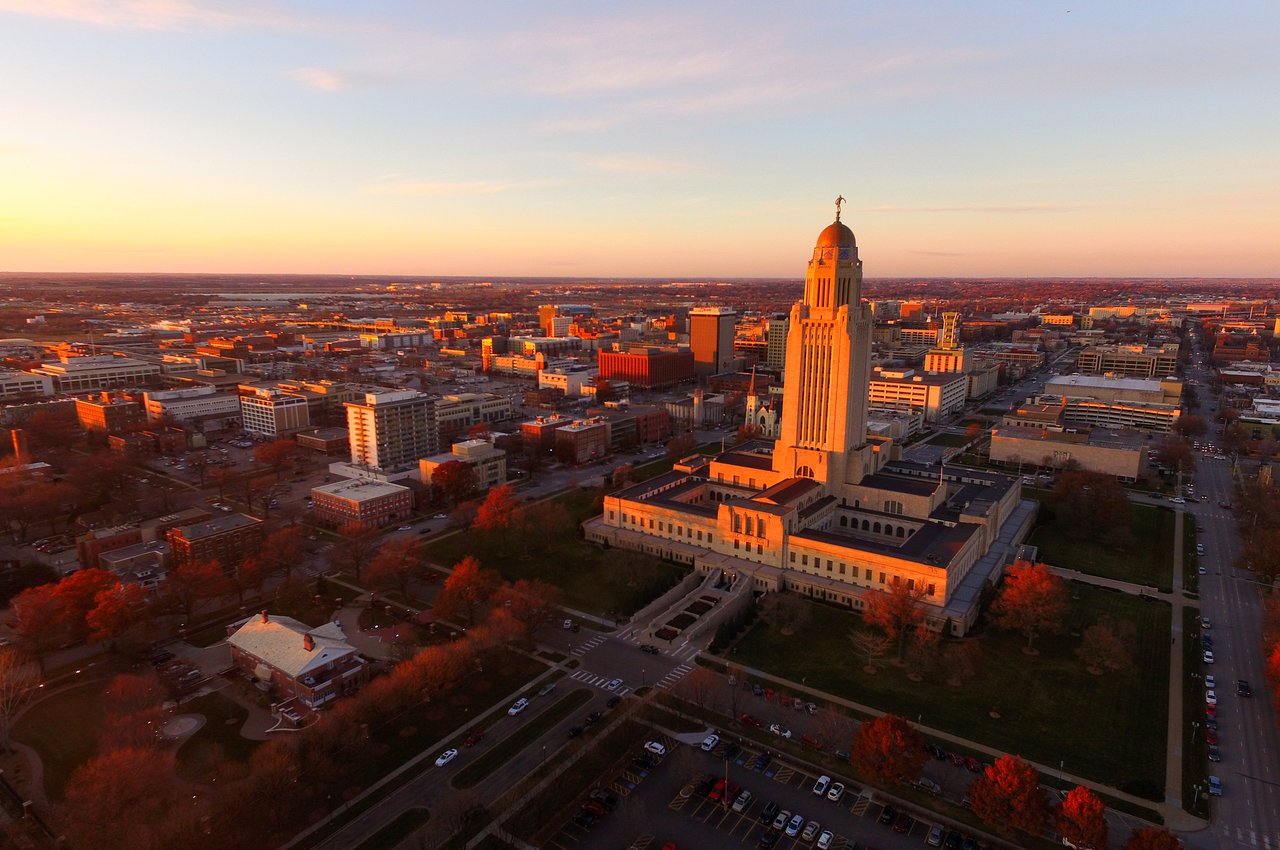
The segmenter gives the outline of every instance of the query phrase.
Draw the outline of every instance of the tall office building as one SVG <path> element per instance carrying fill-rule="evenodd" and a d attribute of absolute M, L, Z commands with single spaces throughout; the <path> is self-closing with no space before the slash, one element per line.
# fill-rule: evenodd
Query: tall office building
<path fill-rule="evenodd" d="M 959 344 L 959 312 L 944 312 L 942 316 L 942 327 L 938 334 L 938 344 L 925 355 L 925 372 L 951 372 L 964 373 L 969 371 L 969 365 L 966 361 L 967 351 Z"/>
<path fill-rule="evenodd" d="M 779 314 L 768 317 L 766 328 L 766 338 L 767 344 L 765 364 L 767 368 L 781 371 L 785 365 L 787 338 L 790 320 L 788 314 Z"/>
<path fill-rule="evenodd" d="M 362 401 L 345 403 L 347 414 L 352 465 L 385 472 L 417 468 L 419 459 L 438 453 L 438 443 L 435 416 L 435 398 L 412 390 L 388 390 L 366 393 Z"/>
<path fill-rule="evenodd" d="M 690 346 L 694 354 L 695 372 L 700 377 L 718 374 L 730 370 L 735 362 L 733 347 L 737 314 L 733 309 L 722 307 L 700 307 L 690 310 L 689 317 Z"/>

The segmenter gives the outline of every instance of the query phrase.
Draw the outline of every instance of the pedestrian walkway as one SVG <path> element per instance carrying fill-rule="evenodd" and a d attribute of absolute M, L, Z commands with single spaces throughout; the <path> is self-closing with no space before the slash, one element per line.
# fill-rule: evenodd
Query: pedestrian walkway
<path fill-rule="evenodd" d="M 583 643 L 571 650 L 572 654 L 579 657 L 583 657 L 591 651 L 605 642 L 607 638 L 606 636 L 597 634 Z"/>
<path fill-rule="evenodd" d="M 694 669 L 692 664 L 684 663 L 671 670 L 656 683 L 655 687 L 659 689 L 668 689 L 672 687 Z"/>
<path fill-rule="evenodd" d="M 609 677 L 595 674 L 585 670 L 579 670 L 570 675 L 571 680 L 579 681 L 591 686 L 598 687 L 606 691 L 610 691 L 618 696 L 623 696 L 630 692 L 632 688 L 625 686 L 618 686 L 612 689 L 607 686 L 616 679 Z"/>

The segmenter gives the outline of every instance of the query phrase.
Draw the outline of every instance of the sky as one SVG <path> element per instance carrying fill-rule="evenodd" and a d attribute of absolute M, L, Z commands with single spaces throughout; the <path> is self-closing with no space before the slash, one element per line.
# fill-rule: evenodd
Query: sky
<path fill-rule="evenodd" d="M 307 0 L 0 0 L 0 271 L 111 271 L 709 278 L 802 276 L 816 235 L 831 221 L 840 194 L 869 278 L 1009 276 L 1280 277 L 1280 3 L 1102 2 L 638 2 L 422 2 Z"/>

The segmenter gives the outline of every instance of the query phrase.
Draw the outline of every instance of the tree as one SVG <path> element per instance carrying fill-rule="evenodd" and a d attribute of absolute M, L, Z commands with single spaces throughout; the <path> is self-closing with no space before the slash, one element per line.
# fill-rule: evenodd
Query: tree
<path fill-rule="evenodd" d="M 1016 756 L 1006 755 L 999 758 L 974 781 L 968 792 L 973 813 L 998 831 L 1007 833 L 1009 826 L 1038 837 L 1043 831 L 1049 816 L 1048 800 L 1040 785 L 1039 775 L 1031 766 Z"/>
<path fill-rule="evenodd" d="M 34 657 L 42 674 L 44 655 L 61 644 L 66 633 L 64 602 L 57 592 L 57 585 L 51 583 L 27 589 L 13 598 L 11 605 L 16 619 L 15 632 L 24 648 Z"/>
<path fill-rule="evenodd" d="M 71 637 L 76 640 L 85 640 L 91 629 L 87 622 L 88 614 L 97 606 L 99 593 L 115 586 L 118 582 L 111 572 L 98 568 L 84 570 L 80 570 L 65 577 L 57 584 L 57 593 L 62 601 L 64 622 Z"/>
<path fill-rule="evenodd" d="M 1123 850 L 1182 850 L 1183 845 L 1177 837 L 1167 829 L 1153 826 L 1134 831 L 1124 846 Z"/>
<path fill-rule="evenodd" d="M 922 621 L 912 630 L 904 658 L 909 678 L 915 681 L 921 681 L 932 676 L 942 662 L 937 651 L 942 636 Z"/>
<path fill-rule="evenodd" d="M 532 645 L 537 635 L 560 618 L 564 595 L 560 589 L 540 579 L 527 580 L 521 579 L 512 584 L 503 584 L 494 597 L 511 600 L 508 610 L 511 615 L 523 628 L 527 642 Z"/>
<path fill-rule="evenodd" d="M 753 423 L 744 425 L 737 429 L 734 441 L 734 445 L 740 445 L 763 436 L 763 432 L 759 425 Z"/>
<path fill-rule="evenodd" d="M 259 568 L 267 575 L 283 573 L 287 579 L 292 577 L 292 570 L 300 565 L 306 557 L 306 547 L 303 529 L 291 525 L 277 530 L 267 535 L 262 542 L 256 554 L 252 556 L 258 563 Z M 339 529 L 340 536 L 343 529 Z"/>
<path fill-rule="evenodd" d="M 112 586 L 101 590 L 96 594 L 93 607 L 87 614 L 85 619 L 91 641 L 114 641 L 125 636 L 148 619 L 147 594 L 141 585 L 117 582 Z"/>
<path fill-rule="evenodd" d="M 0 648 L 0 743 L 6 753 L 11 750 L 10 731 L 13 723 L 30 703 L 37 692 L 36 688 L 40 678 L 38 668 L 32 664 L 19 652 L 12 647 Z"/>
<path fill-rule="evenodd" d="M 779 591 L 767 595 L 763 613 L 764 619 L 779 630 L 780 634 L 789 636 L 809 618 L 812 609 L 798 593 L 786 591 Z"/>
<path fill-rule="evenodd" d="M 284 471 L 294 464 L 297 452 L 297 444 L 293 439 L 281 438 L 268 443 L 259 444 L 254 450 L 254 460 L 272 469 L 275 473 L 277 482 L 282 479 Z"/>
<path fill-rule="evenodd" d="M 886 785 L 896 784 L 902 779 L 912 781 L 918 777 L 927 758 L 923 736 L 902 717 L 891 714 L 886 715 L 863 722 L 854 737 L 851 753 L 851 760 L 854 766 L 873 781 Z"/>
<path fill-rule="evenodd" d="M 475 478 L 474 471 L 471 465 L 460 461 L 453 460 L 442 464 L 435 469 L 431 476 L 431 483 L 439 488 L 444 495 L 451 503 L 456 504 L 466 499 L 475 490 Z"/>
<path fill-rule="evenodd" d="M 862 672 L 869 674 L 875 674 L 878 669 L 876 662 L 887 652 L 892 642 L 888 637 L 871 632 L 866 632 L 854 630 L 850 632 L 849 636 L 854 646 L 855 651 L 866 657 L 866 663 Z"/>
<path fill-rule="evenodd" d="M 947 684 L 952 687 L 961 687 L 976 677 L 981 671 L 984 658 L 981 643 L 975 639 L 968 639 L 949 644 L 943 651 L 943 663 L 946 670 Z"/>
<path fill-rule="evenodd" d="M 1271 584 L 1280 574 L 1280 529 L 1264 527 L 1257 527 L 1245 536 L 1240 554 L 1235 565 L 1240 568 L 1251 570 L 1259 583 Z"/>
<path fill-rule="evenodd" d="M 1034 654 L 1033 641 L 1039 634 L 1063 632 L 1065 618 L 1069 610 L 1069 600 L 1063 580 L 1049 571 L 1045 564 L 1017 561 L 1009 567 L 1000 595 L 992 606 L 996 626 L 1021 633 L 1028 639 L 1024 653 Z"/>
<path fill-rule="evenodd" d="M 425 553 L 419 540 L 411 537 L 401 537 L 388 540 L 378 549 L 368 567 L 367 580 L 371 586 L 384 590 L 394 590 L 408 597 L 411 582 L 421 574 L 425 564 Z"/>
<path fill-rule="evenodd" d="M 213 470 L 209 473 L 209 477 L 217 488 L 218 499 L 221 500 L 225 498 L 226 491 L 234 486 L 240 479 L 240 474 L 226 467 L 220 467 Z"/>
<path fill-rule="evenodd" d="M 514 494 L 514 488 L 509 484 L 504 484 L 489 490 L 479 507 L 472 525 L 473 530 L 485 532 L 502 532 L 509 529 L 521 508 L 521 504 Z"/>
<path fill-rule="evenodd" d="M 442 590 L 437 599 L 435 607 L 443 618 L 462 622 L 467 627 L 473 627 L 480 619 L 480 612 L 493 596 L 500 583 L 500 576 L 495 572 L 484 569 L 474 557 L 468 556 L 453 566 L 452 572 L 445 582 Z"/>
<path fill-rule="evenodd" d="M 1066 795 L 1057 811 L 1057 828 L 1064 838 L 1081 850 L 1108 850 L 1108 830 L 1105 805 L 1091 790 L 1082 786 L 1077 786 Z"/>
<path fill-rule="evenodd" d="M 1175 423 L 1174 428 L 1177 433 L 1184 438 L 1194 438 L 1202 436 L 1206 434 L 1208 430 L 1207 424 L 1202 417 L 1195 415 L 1181 415 Z"/>
<path fill-rule="evenodd" d="M 1085 630 L 1082 636 L 1082 644 L 1075 652 L 1085 666 L 1088 672 L 1094 675 L 1101 675 L 1104 670 L 1123 670 L 1132 665 L 1133 649 L 1136 638 L 1136 628 L 1131 621 L 1114 619 L 1105 614 L 1099 621 Z"/>
<path fill-rule="evenodd" d="M 694 704 L 700 709 L 705 709 L 717 685 L 717 675 L 708 668 L 698 666 L 691 671 L 678 683 L 677 688 L 681 697 Z"/>
<path fill-rule="evenodd" d="M 1054 488 L 1053 505 L 1059 523 L 1082 534 L 1097 536 L 1100 530 L 1123 536 L 1128 533 L 1131 521 L 1131 509 L 1127 491 L 1112 474 L 1091 472 L 1065 466 Z"/>
<path fill-rule="evenodd" d="M 192 455 L 186 460 L 186 464 L 191 471 L 197 475 L 200 487 L 204 488 L 208 472 L 208 458 L 202 453 L 197 453 Z"/>
<path fill-rule="evenodd" d="M 226 587 L 226 578 L 221 564 L 216 560 L 193 560 L 182 564 L 167 574 L 164 584 L 164 595 L 182 611 L 188 624 L 192 620 L 194 612 L 200 604 L 221 594 Z"/>
<path fill-rule="evenodd" d="M 107 752 L 113 749 L 138 747 L 143 748 L 160 746 L 160 740 L 156 733 L 165 721 L 166 714 L 162 706 L 166 693 L 157 676 L 151 673 L 142 675 L 124 674 L 114 676 L 103 693 L 102 704 L 104 715 L 103 726 L 99 736 L 99 752 Z"/>
<path fill-rule="evenodd" d="M 697 445 L 696 439 L 691 432 L 684 432 L 673 437 L 668 443 L 666 447 L 666 456 L 668 460 L 677 461 L 687 456 L 693 452 Z"/>
<path fill-rule="evenodd" d="M 621 488 L 626 486 L 633 482 L 635 474 L 635 468 L 633 464 L 627 463 L 620 465 L 614 469 L 611 478 L 611 483 L 614 488 Z"/>
<path fill-rule="evenodd" d="M 164 821 L 177 803 L 178 787 L 173 781 L 170 756 L 161 750 L 142 748 L 121 748 L 94 757 L 77 769 L 68 780 L 64 796 L 64 817 L 60 818 L 71 846 L 102 848 L 109 850 L 155 846 L 148 833 Z M 121 829 L 121 813 L 127 813 L 131 828 Z"/>
<path fill-rule="evenodd" d="M 902 663 L 907 641 L 913 630 L 925 618 L 921 602 L 926 594 L 926 588 L 922 585 L 911 586 L 896 577 L 887 591 L 876 590 L 867 595 L 863 615 L 863 622 L 881 628 L 890 640 L 896 644 L 898 662 Z"/>
<path fill-rule="evenodd" d="M 1195 454 L 1190 445 L 1183 440 L 1175 439 L 1167 439 L 1156 445 L 1156 460 L 1162 466 L 1181 471 L 1189 471 L 1194 469 Z"/>
<path fill-rule="evenodd" d="M 372 558 L 376 549 L 375 530 L 358 521 L 346 523 L 337 529 L 338 538 L 329 556 L 330 563 L 334 568 L 352 573 L 357 584 L 362 581 L 362 572 Z"/>

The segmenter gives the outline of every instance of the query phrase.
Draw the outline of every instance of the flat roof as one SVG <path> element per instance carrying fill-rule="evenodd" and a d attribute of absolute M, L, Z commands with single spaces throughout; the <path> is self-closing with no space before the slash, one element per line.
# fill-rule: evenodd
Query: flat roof
<path fill-rule="evenodd" d="M 312 494 L 317 492 L 349 499 L 362 500 L 404 492 L 409 492 L 409 488 L 396 484 L 367 479 L 349 479 L 328 484 L 316 486 L 311 489 Z"/>
<path fill-rule="evenodd" d="M 201 522 L 176 528 L 177 532 L 186 540 L 193 540 L 242 528 L 261 524 L 261 520 L 241 513 L 233 513 Z"/>

